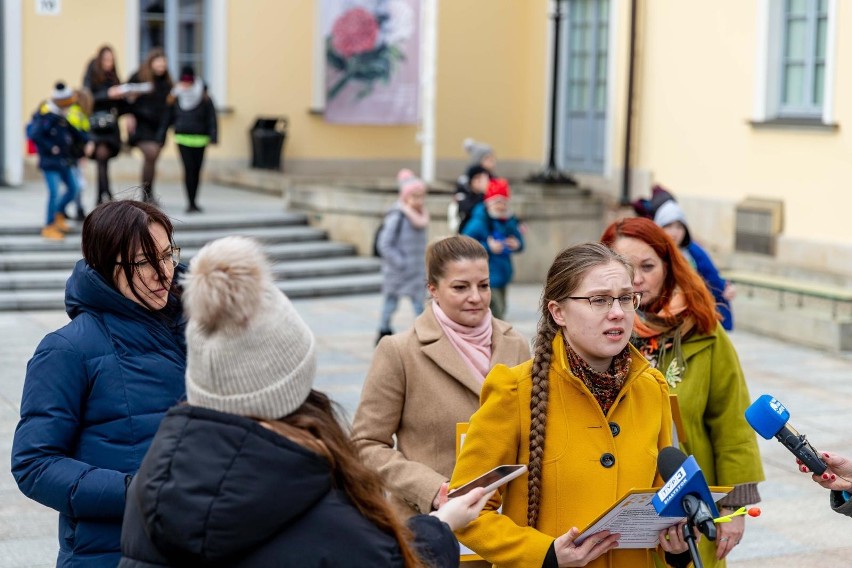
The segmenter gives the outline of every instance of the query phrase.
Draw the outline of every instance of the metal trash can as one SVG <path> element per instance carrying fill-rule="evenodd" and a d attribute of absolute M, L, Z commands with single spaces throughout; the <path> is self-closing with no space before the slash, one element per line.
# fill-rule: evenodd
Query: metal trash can
<path fill-rule="evenodd" d="M 282 170 L 282 160 L 283 146 L 287 135 L 288 119 L 284 117 L 258 117 L 249 132 L 251 142 L 252 152 L 251 167 L 259 169 Z"/>

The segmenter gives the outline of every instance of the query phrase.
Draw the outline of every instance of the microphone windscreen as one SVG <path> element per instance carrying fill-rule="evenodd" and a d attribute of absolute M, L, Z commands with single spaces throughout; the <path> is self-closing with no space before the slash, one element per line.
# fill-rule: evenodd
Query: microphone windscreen
<path fill-rule="evenodd" d="M 661 449 L 658 456 L 658 470 L 661 476 L 664 481 L 670 479 L 672 476 L 682 465 L 686 461 L 687 457 L 682 451 L 677 448 L 670 446 Z"/>
<path fill-rule="evenodd" d="M 775 436 L 784 426 L 789 419 L 790 414 L 782 404 L 770 395 L 763 394 L 745 410 L 745 417 L 750 426 L 760 435 L 764 438 L 768 440 Z"/>

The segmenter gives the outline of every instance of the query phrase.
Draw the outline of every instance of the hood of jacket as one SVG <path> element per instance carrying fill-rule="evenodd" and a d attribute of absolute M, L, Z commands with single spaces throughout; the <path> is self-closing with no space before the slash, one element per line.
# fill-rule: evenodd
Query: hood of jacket
<path fill-rule="evenodd" d="M 77 262 L 66 284 L 65 299 L 66 312 L 71 320 L 84 313 L 113 313 L 145 321 L 156 318 L 157 314 L 129 299 L 111 285 L 96 271 L 82 259 Z M 179 314 L 180 309 L 180 302 L 170 295 L 168 307 L 164 308 L 165 314 Z M 174 278 L 179 279 L 185 271 L 185 267 L 180 265 L 176 268 Z M 175 320 L 181 320 L 183 317 L 176 317 Z"/>
<path fill-rule="evenodd" d="M 251 419 L 199 407 L 181 406 L 170 410 L 163 421 L 130 490 L 128 500 L 134 499 L 146 533 L 159 552 L 171 562 L 185 565 L 215 562 L 254 548 L 293 523 L 332 490 L 332 478 L 329 464 L 324 458 L 273 432 Z"/>

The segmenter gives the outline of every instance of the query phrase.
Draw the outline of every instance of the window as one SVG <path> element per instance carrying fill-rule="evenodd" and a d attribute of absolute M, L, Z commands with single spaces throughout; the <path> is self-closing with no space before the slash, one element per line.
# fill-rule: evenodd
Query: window
<path fill-rule="evenodd" d="M 757 63 L 755 70 L 755 93 L 752 125 L 796 125 L 834 128 L 834 73 L 836 57 L 835 52 L 838 0 L 758 0 Z"/>
<path fill-rule="evenodd" d="M 779 116 L 808 117 L 821 117 L 825 83 L 826 40 L 828 25 L 828 0 L 784 0 L 781 29 L 783 34 L 780 62 Z"/>
<path fill-rule="evenodd" d="M 209 81 L 205 52 L 205 32 L 208 0 L 139 0 L 140 13 L 139 18 L 140 31 L 139 36 L 139 63 L 143 62 L 149 50 L 155 47 L 162 47 L 166 52 L 170 72 L 174 79 L 178 77 L 181 68 L 186 65 L 192 65 L 197 75 Z"/>

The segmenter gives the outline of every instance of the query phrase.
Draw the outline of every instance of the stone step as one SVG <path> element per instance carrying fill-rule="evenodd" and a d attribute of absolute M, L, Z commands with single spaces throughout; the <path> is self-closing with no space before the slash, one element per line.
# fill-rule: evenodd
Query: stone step
<path fill-rule="evenodd" d="M 266 244 L 312 241 L 322 240 L 328 237 L 325 230 L 299 225 L 276 227 L 238 227 L 221 230 L 205 229 L 189 229 L 181 227 L 175 231 L 175 241 L 182 249 L 199 248 L 208 242 L 227 235 L 241 235 L 255 238 Z M 79 255 L 81 244 L 80 234 L 70 235 L 63 241 L 48 241 L 36 235 L 22 235 L 0 236 L 0 253 L 74 251 Z"/>
<path fill-rule="evenodd" d="M 0 271 L 20 271 L 71 270 L 75 264 L 81 257 L 79 252 L 69 251 L 49 251 L 47 252 L 19 253 L 6 253 L 0 254 Z M 354 246 L 348 244 L 325 241 L 310 241 L 304 242 L 277 244 L 266 246 L 265 251 L 272 261 L 302 260 L 314 258 L 347 256 L 356 254 Z M 199 246 L 181 249 L 181 261 L 186 262 L 197 253 Z"/>
<path fill-rule="evenodd" d="M 175 231 L 190 230 L 205 230 L 226 231 L 233 229 L 252 227 L 276 227 L 298 225 L 307 225 L 308 221 L 306 214 L 281 211 L 264 214 L 245 214 L 223 215 L 209 214 L 176 216 L 171 218 Z M 39 235 L 42 227 L 31 223 L 19 224 L 10 223 L 0 227 L 0 235 Z M 71 228 L 69 235 L 80 234 L 82 223 L 69 222 Z"/>
<path fill-rule="evenodd" d="M 380 260 L 371 258 L 351 257 L 336 257 L 293 261 L 275 264 L 272 268 L 273 274 L 276 280 L 285 281 L 326 277 L 336 278 L 349 275 L 360 274 L 377 274 L 380 268 Z M 70 270 L 52 270 L 0 272 L 0 291 L 23 291 L 64 290 Z"/>
<path fill-rule="evenodd" d="M 278 287 L 291 298 L 299 298 L 374 293 L 380 291 L 382 278 L 379 274 L 357 274 L 326 278 L 310 278 L 277 282 Z M 31 311 L 64 309 L 64 290 L 8 291 L 0 291 L 0 311 Z"/>

